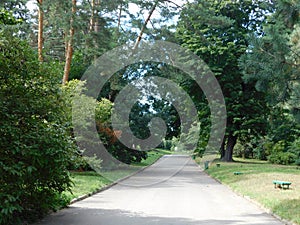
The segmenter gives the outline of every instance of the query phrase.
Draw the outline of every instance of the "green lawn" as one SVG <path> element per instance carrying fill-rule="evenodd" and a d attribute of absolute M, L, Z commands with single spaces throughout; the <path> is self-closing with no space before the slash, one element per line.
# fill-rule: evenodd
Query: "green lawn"
<path fill-rule="evenodd" d="M 101 188 L 104 187 L 110 183 L 110 181 L 104 177 L 101 176 L 95 172 L 71 172 L 72 180 L 74 184 L 72 188 L 72 193 L 68 192 L 65 192 L 66 195 L 70 200 L 79 197 L 83 195 L 92 193 Z"/>
<path fill-rule="evenodd" d="M 268 164 L 270 163 L 254 160 L 248 160 L 236 159 L 236 162 L 232 163 L 214 162 L 212 163 L 207 171 L 208 174 L 230 187 L 237 192 L 245 196 L 247 196 L 259 203 L 264 207 L 270 210 L 282 218 L 289 220 L 300 225 L 300 169 L 295 166 L 287 166 Z M 277 188 L 276 190 L 272 182 L 274 180 L 280 180 L 293 182 L 289 189 L 285 190 Z M 242 172 L 242 175 L 234 175 L 234 172 Z M 216 163 L 220 163 L 220 167 L 216 167 Z"/>
<path fill-rule="evenodd" d="M 148 156 L 147 159 L 142 161 L 143 162 L 138 163 L 134 163 L 133 165 L 140 166 L 147 166 L 152 164 L 158 160 L 158 159 L 164 155 L 171 154 L 175 153 L 174 152 L 166 150 L 160 149 L 156 149 L 158 150 L 153 150 L 148 152 Z"/>
<path fill-rule="evenodd" d="M 72 180 L 74 184 L 71 189 L 73 193 L 67 192 L 63 193 L 67 196 L 67 198 L 71 200 L 79 197 L 83 195 L 90 194 L 112 183 L 117 180 L 125 177 L 135 172 L 143 167 L 150 165 L 157 161 L 160 157 L 166 154 L 172 154 L 172 151 L 160 150 L 154 150 L 148 152 L 148 158 L 139 163 L 135 163 L 132 165 L 136 166 L 136 169 L 125 170 L 115 170 L 103 172 L 99 174 L 95 172 L 71 172 Z"/>

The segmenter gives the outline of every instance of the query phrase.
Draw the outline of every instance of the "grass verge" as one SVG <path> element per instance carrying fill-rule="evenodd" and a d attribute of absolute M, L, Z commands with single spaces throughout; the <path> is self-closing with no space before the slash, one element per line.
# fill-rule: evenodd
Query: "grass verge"
<path fill-rule="evenodd" d="M 212 163 L 207 171 L 208 174 L 223 183 L 227 185 L 237 192 L 244 196 L 248 196 L 249 197 L 282 218 L 300 225 L 300 170 L 295 166 L 289 166 L 275 165 L 260 161 L 236 159 L 236 162 L 232 163 L 214 162 Z M 285 190 L 277 188 L 275 189 L 272 180 L 280 180 L 293 182 L 289 189 Z M 239 175 L 234 175 L 234 171 L 243 173 Z M 220 163 L 220 167 L 217 167 L 216 163 Z"/>
<path fill-rule="evenodd" d="M 161 157 L 166 154 L 172 154 L 172 151 L 163 150 L 159 149 L 159 150 L 148 151 L 148 156 L 146 160 L 142 160 L 140 163 L 136 163 L 132 164 L 138 168 L 131 170 L 115 170 L 104 172 L 101 174 L 94 172 L 71 172 L 72 180 L 74 184 L 71 190 L 73 193 L 65 192 L 64 194 L 70 201 L 81 196 L 91 194 L 98 190 L 107 186 L 111 184 L 115 181 L 119 179 L 123 178 L 135 172 L 143 167 L 151 165 L 155 162 Z"/>

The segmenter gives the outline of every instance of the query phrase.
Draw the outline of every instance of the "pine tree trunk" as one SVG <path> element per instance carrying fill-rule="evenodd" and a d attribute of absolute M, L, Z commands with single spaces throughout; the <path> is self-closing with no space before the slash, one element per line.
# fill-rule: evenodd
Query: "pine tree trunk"
<path fill-rule="evenodd" d="M 235 136 L 231 134 L 229 134 L 227 138 L 226 148 L 224 158 L 223 156 L 223 161 L 230 162 L 234 161 L 233 160 L 233 150 L 235 145 L 237 141 L 237 136 Z"/>
<path fill-rule="evenodd" d="M 154 4 L 149 13 L 149 14 L 142 27 L 138 37 L 133 48 L 133 52 L 135 52 L 137 49 L 141 40 L 143 35 L 148 23 L 149 23 L 150 20 L 158 4 L 158 0 L 156 0 L 155 4 Z"/>
<path fill-rule="evenodd" d="M 95 0 L 92 0 L 91 3 L 91 13 L 90 24 L 89 31 L 90 33 L 93 32 L 94 28 L 95 20 Z"/>
<path fill-rule="evenodd" d="M 121 22 L 122 12 L 123 3 L 121 0 L 119 11 L 118 20 L 117 33 L 116 37 L 117 35 L 117 40 L 119 40 L 121 26 Z"/>
<path fill-rule="evenodd" d="M 95 0 L 96 14 L 94 21 L 95 25 L 94 23 L 94 31 L 95 33 L 99 33 L 99 18 L 98 13 L 100 5 L 100 0 Z"/>
<path fill-rule="evenodd" d="M 38 17 L 38 58 L 40 62 L 43 62 L 43 30 L 44 17 L 43 6 L 43 0 L 37 0 L 39 6 Z"/>
<path fill-rule="evenodd" d="M 99 33 L 99 19 L 98 15 L 99 7 L 101 3 L 101 1 L 99 0 L 92 0 L 91 3 L 91 13 L 89 30 L 89 34 L 95 33 L 95 34 Z M 97 50 L 99 49 L 99 47 L 97 41 L 97 35 L 95 39 L 95 37 L 93 39 L 91 44 L 91 42 L 87 42 L 87 48 L 93 48 Z M 99 57 L 98 56 L 96 53 L 94 56 L 94 60 L 95 60 Z M 96 35 L 92 35 L 94 36 Z"/>
<path fill-rule="evenodd" d="M 72 0 L 72 14 L 70 22 L 70 30 L 69 37 L 67 41 L 66 59 L 64 71 L 63 81 L 62 82 L 64 86 L 67 82 L 68 82 L 72 59 L 73 51 L 73 41 L 74 33 L 75 33 L 73 24 L 74 22 L 74 17 L 76 13 L 76 0 Z"/>

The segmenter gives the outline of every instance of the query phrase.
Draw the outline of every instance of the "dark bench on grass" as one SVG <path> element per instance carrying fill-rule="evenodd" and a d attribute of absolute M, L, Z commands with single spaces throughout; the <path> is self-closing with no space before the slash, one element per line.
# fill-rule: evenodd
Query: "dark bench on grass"
<path fill-rule="evenodd" d="M 235 173 L 234 171 L 234 175 L 242 175 L 244 173 L 237 171 Z"/>
<path fill-rule="evenodd" d="M 285 181 L 274 180 L 273 183 L 275 186 L 275 188 L 280 187 L 278 188 L 289 189 L 289 187 L 291 184 L 291 182 Z"/>

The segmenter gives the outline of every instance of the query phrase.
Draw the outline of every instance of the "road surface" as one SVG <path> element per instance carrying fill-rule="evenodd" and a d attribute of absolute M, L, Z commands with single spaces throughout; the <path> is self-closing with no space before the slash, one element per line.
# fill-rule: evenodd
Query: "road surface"
<path fill-rule="evenodd" d="M 197 225 L 201 224 L 210 225 L 238 225 L 243 224 L 252 225 L 257 224 L 276 225 L 280 225 L 284 224 L 249 201 L 234 193 L 227 187 L 220 184 L 211 178 L 198 167 L 195 162 L 187 156 L 165 156 L 156 163 L 143 171 L 116 185 L 111 188 L 79 202 L 73 204 L 68 208 L 52 214 L 35 225 Z"/>

